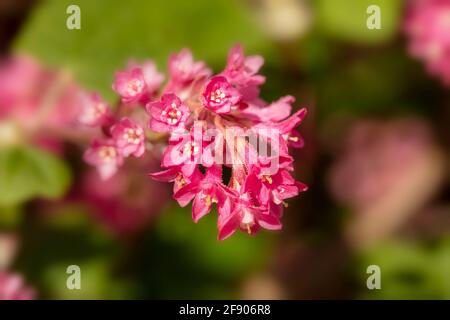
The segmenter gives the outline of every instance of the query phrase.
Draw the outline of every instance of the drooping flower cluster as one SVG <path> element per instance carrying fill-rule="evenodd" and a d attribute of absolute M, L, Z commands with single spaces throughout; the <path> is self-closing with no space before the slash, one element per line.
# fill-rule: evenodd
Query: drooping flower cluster
<path fill-rule="evenodd" d="M 423 61 L 426 65 L 428 71 L 432 74 L 439 76 L 443 80 L 446 85 L 450 86 L 450 0 L 415 0 L 410 2 L 409 12 L 405 27 L 406 32 L 410 39 L 409 49 L 412 55 Z"/>
<path fill-rule="evenodd" d="M 173 182 L 174 199 L 183 207 L 192 202 L 192 218 L 196 222 L 216 205 L 218 214 L 219 239 L 225 239 L 239 229 L 252 234 L 263 228 L 273 230 L 281 229 L 281 218 L 286 199 L 293 197 L 306 190 L 307 186 L 294 180 L 291 174 L 293 170 L 293 159 L 289 152 L 291 147 L 303 147 L 303 141 L 296 129 L 306 114 L 306 109 L 301 109 L 290 116 L 294 98 L 290 96 L 283 97 L 272 103 L 265 102 L 259 95 L 261 86 L 266 78 L 258 73 L 264 61 L 260 56 L 245 56 L 239 45 L 231 49 L 225 69 L 215 76 L 203 62 L 195 62 L 190 51 L 186 49 L 170 56 L 168 66 L 168 79 L 165 85 L 160 89 L 164 79 L 151 60 L 141 65 L 133 63 L 125 71 L 117 73 L 113 87 L 121 98 L 121 103 L 114 113 L 97 95 L 92 95 L 87 101 L 81 119 L 89 119 L 85 125 L 101 127 L 102 137 L 95 140 L 85 154 L 85 160 L 96 167 L 104 179 L 111 177 L 128 157 L 141 157 L 144 152 L 152 148 L 156 139 L 167 138 L 167 146 L 162 155 L 161 163 L 162 171 L 150 174 L 155 180 Z"/>

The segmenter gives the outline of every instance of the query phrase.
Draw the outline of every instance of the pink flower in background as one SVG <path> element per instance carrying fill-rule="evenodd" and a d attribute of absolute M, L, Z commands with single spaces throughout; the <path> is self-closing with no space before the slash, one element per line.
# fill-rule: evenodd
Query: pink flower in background
<path fill-rule="evenodd" d="M 112 113 L 107 103 L 102 100 L 98 94 L 93 94 L 89 95 L 85 95 L 81 97 L 82 104 L 81 109 L 78 120 L 82 125 L 93 127 L 105 125 L 111 122 Z"/>
<path fill-rule="evenodd" d="M 164 79 L 163 75 L 158 72 L 153 61 L 147 61 L 141 66 L 131 62 L 125 71 L 117 72 L 115 76 L 115 81 L 112 88 L 121 96 L 123 102 L 127 104 L 138 103 L 146 103 L 155 93 L 163 81 Z"/>
<path fill-rule="evenodd" d="M 115 174 L 119 166 L 121 166 L 123 162 L 123 157 L 116 145 L 115 141 L 111 139 L 107 140 L 103 140 L 95 139 L 92 143 L 90 148 L 85 152 L 84 157 L 85 161 L 90 164 L 96 167 L 98 170 L 102 179 L 107 179 Z"/>
<path fill-rule="evenodd" d="M 118 151 L 123 157 L 127 157 L 131 155 L 138 157 L 142 156 L 145 150 L 144 139 L 144 130 L 138 125 L 129 119 L 127 118 L 123 118 L 111 128 L 111 135 L 115 142 Z"/>
<path fill-rule="evenodd" d="M 17 274 L 13 274 L 2 271 L 0 271 L 0 300 L 31 300 L 35 297 L 34 290 L 29 287 L 25 285 L 23 278 Z"/>
<path fill-rule="evenodd" d="M 155 183 L 150 183 L 146 175 L 141 173 L 156 170 L 157 166 L 154 160 L 148 157 L 142 157 L 125 163 L 124 167 L 108 180 L 99 179 L 98 176 L 94 170 L 87 171 L 82 178 L 82 183 L 76 194 L 75 200 L 81 200 L 86 203 L 91 209 L 92 215 L 103 225 L 115 235 L 128 237 L 147 228 L 149 224 L 159 213 L 169 198 L 169 189 L 163 188 L 159 185 Z"/>
<path fill-rule="evenodd" d="M 169 91 L 176 88 L 180 88 L 185 87 L 189 85 L 195 80 L 201 78 L 209 76 L 211 72 L 202 61 L 196 62 L 193 59 L 192 52 L 188 49 L 183 49 L 177 54 L 173 54 L 169 57 L 168 68 L 169 73 L 170 77 L 168 88 Z"/>
<path fill-rule="evenodd" d="M 330 187 L 333 194 L 339 201 L 352 207 L 360 210 L 371 206 L 379 200 L 395 183 L 403 175 L 408 174 L 408 168 L 428 148 L 431 139 L 429 130 L 422 122 L 412 119 L 406 119 L 385 123 L 374 120 L 363 120 L 357 123 L 349 129 L 345 147 L 337 162 L 332 167 L 330 173 Z"/>
<path fill-rule="evenodd" d="M 423 120 L 412 118 L 404 118 L 390 121 L 376 120 L 360 120 L 350 127 L 344 143 L 344 149 L 340 150 L 336 161 L 331 167 L 328 178 L 330 192 L 338 202 L 350 209 L 356 213 L 349 222 L 347 226 L 346 234 L 351 244 L 358 247 L 368 245 L 387 236 L 400 228 L 410 217 L 421 209 L 435 194 L 445 176 L 447 160 L 440 149 L 434 141 L 431 130 Z"/>
<path fill-rule="evenodd" d="M 188 119 L 190 112 L 189 110 L 175 94 L 164 94 L 160 101 L 154 102 L 147 104 L 146 109 L 149 115 L 151 115 L 150 128 L 157 132 L 171 132 L 177 130 L 175 129 L 184 128 L 186 120 Z"/>
<path fill-rule="evenodd" d="M 32 58 L 18 55 L 3 60 L 0 66 L 0 125 L 14 123 L 16 127 L 17 142 L 29 141 L 34 144 L 57 153 L 62 151 L 62 142 L 68 140 L 72 141 L 84 139 L 89 134 L 90 130 L 76 126 L 86 104 L 85 99 L 88 95 L 73 80 L 68 73 L 62 70 L 52 70 L 41 65 Z M 91 115 L 85 114 L 81 117 L 87 122 L 96 121 L 93 111 Z"/>
<path fill-rule="evenodd" d="M 405 26 L 405 30 L 409 38 L 409 51 L 415 57 L 422 60 L 426 65 L 427 70 L 432 74 L 439 76 L 443 80 L 445 84 L 450 86 L 450 0 L 415 0 L 409 2 L 409 10 Z"/>
<path fill-rule="evenodd" d="M 163 82 L 164 80 L 164 75 L 157 70 L 157 67 L 155 63 L 151 60 L 146 60 L 142 65 L 142 69 L 143 75 L 146 85 L 147 90 L 149 93 L 151 97 L 156 93 Z"/>
<path fill-rule="evenodd" d="M 148 101 L 143 73 L 138 66 L 117 74 L 113 87 L 125 103 L 135 103 L 138 109 L 118 108 L 109 131 L 107 126 L 101 128 L 102 139 L 96 139 L 85 155 L 86 162 L 96 166 L 103 178 L 112 177 L 127 155 L 143 156 L 144 139 L 148 139 L 150 149 L 154 147 L 153 141 L 163 138 L 168 142 L 161 158 L 162 171 L 150 174 L 155 180 L 173 182 L 173 197 L 182 207 L 192 202 L 192 218 L 196 222 L 211 211 L 214 205 L 218 206 L 219 239 L 225 239 L 238 229 L 253 234 L 261 228 L 276 230 L 281 228 L 280 220 L 286 201 L 307 189 L 305 185 L 295 180 L 290 173 L 293 169 L 293 159 L 290 153 L 290 147 L 303 147 L 303 141 L 296 128 L 306 116 L 306 109 L 302 109 L 290 116 L 295 99 L 291 96 L 285 96 L 272 103 L 265 102 L 259 95 L 260 87 L 266 79 L 257 73 L 264 62 L 261 56 L 245 57 L 241 46 L 236 46 L 230 50 L 226 67 L 220 74 L 213 76 L 204 62 L 195 62 L 190 50 L 184 49 L 179 53 L 171 55 L 168 62 L 169 76 L 168 83 L 162 90 L 154 89 L 160 96 L 152 96 L 152 101 Z M 129 119 L 139 120 L 143 124 L 146 115 L 150 116 L 148 130 L 145 134 L 138 129 Z M 232 172 L 228 183 L 223 179 L 222 172 L 225 167 Z"/>

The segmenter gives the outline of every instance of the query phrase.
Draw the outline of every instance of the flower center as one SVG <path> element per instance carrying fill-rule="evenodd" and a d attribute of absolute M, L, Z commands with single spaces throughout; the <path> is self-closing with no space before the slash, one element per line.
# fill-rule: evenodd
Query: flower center
<path fill-rule="evenodd" d="M 202 199 L 204 203 L 207 207 L 210 207 L 213 203 L 217 203 L 217 199 L 209 194 L 205 194 L 207 195 L 202 195 Z"/>
<path fill-rule="evenodd" d="M 189 142 L 184 145 L 183 154 L 190 156 L 193 155 L 197 155 L 200 149 L 198 143 L 194 142 Z"/>
<path fill-rule="evenodd" d="M 214 91 L 211 92 L 210 97 L 210 101 L 217 103 L 222 103 L 226 96 L 226 95 L 223 90 L 219 88 Z"/>
<path fill-rule="evenodd" d="M 129 95 L 133 96 L 139 94 L 142 90 L 144 86 L 143 81 L 142 81 L 138 79 L 132 79 L 127 85 L 127 91 Z"/>
<path fill-rule="evenodd" d="M 117 154 L 116 150 L 114 147 L 110 146 L 105 146 L 100 149 L 98 154 L 104 161 L 109 162 L 113 161 L 116 158 Z"/>
<path fill-rule="evenodd" d="M 123 139 L 132 144 L 139 144 L 143 133 L 142 129 L 138 128 L 137 129 L 127 128 L 124 133 L 123 135 Z"/>
<path fill-rule="evenodd" d="M 165 122 L 170 125 L 174 125 L 178 124 L 181 118 L 182 114 L 182 112 L 178 109 L 176 104 L 172 103 L 169 107 L 162 111 L 161 116 L 161 120 Z"/>

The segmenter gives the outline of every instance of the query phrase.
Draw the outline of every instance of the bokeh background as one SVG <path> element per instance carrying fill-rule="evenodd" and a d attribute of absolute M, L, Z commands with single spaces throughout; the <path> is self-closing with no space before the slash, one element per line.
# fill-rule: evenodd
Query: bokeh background
<path fill-rule="evenodd" d="M 450 299 L 450 233 L 449 152 L 450 89 L 438 76 L 429 74 L 423 63 L 410 55 L 404 28 L 409 1 L 393 0 L 198 0 L 56 1 L 0 0 L 0 48 L 2 56 L 0 71 L 0 271 L 0 292 L 10 276 L 34 292 L 24 294 L 39 299 L 130 299 L 159 298 L 316 299 L 321 298 Z M 99 92 L 112 103 L 115 99 L 111 86 L 115 71 L 123 68 L 129 59 L 153 58 L 164 71 L 168 55 L 185 47 L 191 48 L 196 59 L 204 60 L 217 72 L 224 67 L 228 48 L 240 42 L 248 54 L 262 54 L 267 62 L 261 72 L 268 77 L 261 94 L 269 100 L 288 94 L 296 96 L 296 108 L 307 107 L 310 113 L 300 128 L 307 145 L 295 154 L 297 179 L 310 185 L 309 191 L 290 201 L 283 218 L 284 228 L 279 232 L 264 231 L 253 237 L 240 233 L 223 242 L 218 242 L 215 216 L 211 214 L 196 224 L 191 221 L 190 207 L 182 209 L 171 199 L 168 185 L 152 181 L 146 174 L 159 166 L 157 157 L 131 162 L 111 181 L 101 182 L 96 173 L 81 160 L 91 133 L 70 126 L 70 118 L 77 110 L 70 96 L 79 88 Z M 73 264 L 80 265 L 82 274 L 82 290 L 68 290 L 66 268 Z M 366 8 L 372 4 L 381 6 L 382 30 L 368 30 Z M 68 30 L 66 8 L 75 3 L 81 8 L 81 30 Z M 381 269 L 381 290 L 368 290 L 366 267 L 377 264 Z"/>

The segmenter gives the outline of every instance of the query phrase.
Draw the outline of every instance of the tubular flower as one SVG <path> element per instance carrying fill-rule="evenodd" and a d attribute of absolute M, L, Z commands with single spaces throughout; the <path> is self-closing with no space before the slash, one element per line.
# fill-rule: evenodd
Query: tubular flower
<path fill-rule="evenodd" d="M 278 230 L 282 228 L 281 220 L 283 208 L 287 206 L 286 200 L 306 190 L 306 185 L 296 181 L 292 175 L 294 158 L 290 155 L 290 147 L 303 147 L 303 140 L 296 129 L 306 115 L 306 109 L 301 109 L 290 116 L 295 100 L 293 96 L 285 96 L 272 103 L 265 102 L 259 95 L 260 87 L 266 78 L 258 73 L 263 63 L 263 58 L 259 56 L 245 57 L 241 46 L 236 46 L 230 50 L 225 70 L 214 76 L 204 63 L 195 61 L 190 51 L 186 49 L 170 56 L 168 65 L 169 75 L 166 85 L 162 89 L 152 88 L 148 94 L 149 83 L 160 83 L 161 78 L 154 67 L 153 77 L 144 77 L 142 70 L 135 67 L 117 75 L 113 87 L 122 98 L 122 102 L 139 104 L 141 108 L 131 109 L 117 108 L 111 123 L 98 125 L 104 138 L 95 140 L 84 156 L 87 162 L 97 167 L 103 177 L 108 178 L 122 165 L 123 159 L 130 156 L 140 157 L 145 152 L 144 143 L 151 149 L 155 147 L 155 142 L 162 138 L 166 139 L 166 149 L 162 152 L 161 163 L 162 171 L 149 174 L 153 179 L 166 182 L 173 182 L 173 196 L 180 206 L 185 206 L 192 202 L 192 219 L 196 222 L 217 207 L 219 239 L 226 239 L 238 229 L 253 235 L 262 228 L 270 230 Z M 141 90 L 140 81 L 146 89 Z"/>

